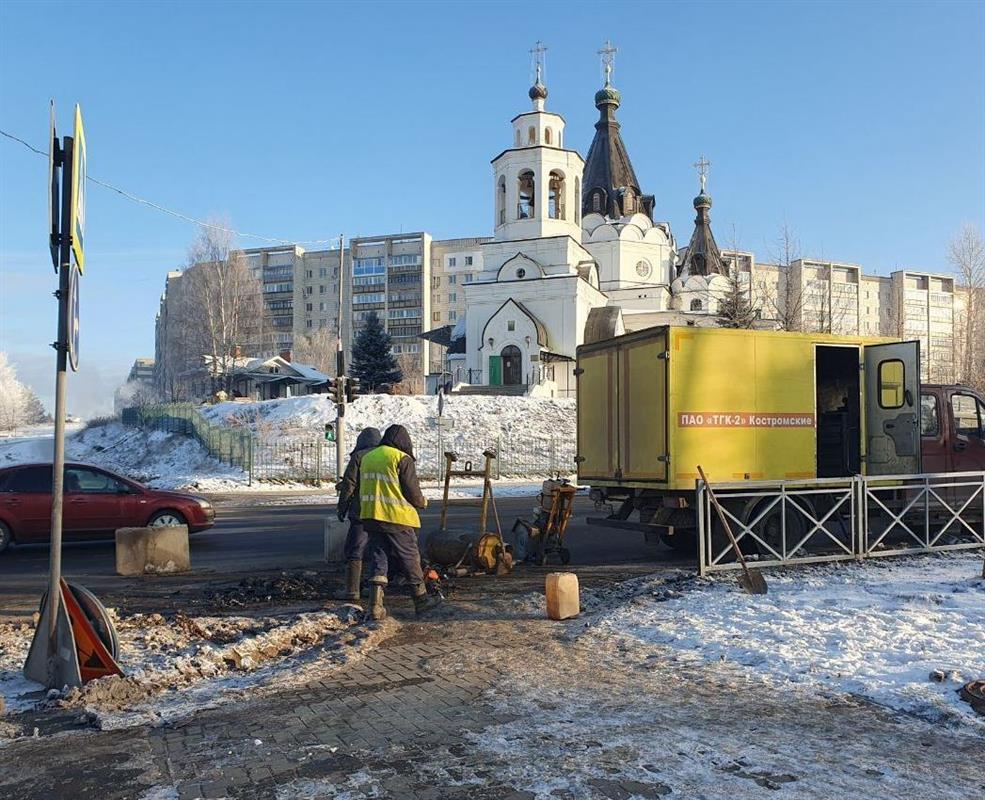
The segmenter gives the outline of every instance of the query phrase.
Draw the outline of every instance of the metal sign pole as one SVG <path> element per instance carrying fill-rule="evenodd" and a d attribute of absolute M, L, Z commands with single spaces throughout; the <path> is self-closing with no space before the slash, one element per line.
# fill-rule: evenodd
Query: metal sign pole
<path fill-rule="evenodd" d="M 339 239 L 340 259 L 338 277 L 338 309 L 336 383 L 339 387 L 337 397 L 336 446 L 336 481 L 341 480 L 345 467 L 345 427 L 344 423 L 345 407 L 345 372 L 343 338 L 343 292 L 345 273 L 344 244 L 344 236 L 340 234 Z"/>
<path fill-rule="evenodd" d="M 62 192 L 62 231 L 60 252 L 57 338 L 54 344 L 56 351 L 56 372 L 52 474 L 52 499 L 48 601 L 52 612 L 48 617 L 48 662 L 49 686 L 58 686 L 59 665 L 57 639 L 58 610 L 61 602 L 60 588 L 64 475 L 65 418 L 66 414 L 69 295 L 71 265 L 71 217 L 72 195 L 71 188 Z M 72 175 L 73 155 L 73 139 L 65 136 L 63 151 L 63 175 Z"/>

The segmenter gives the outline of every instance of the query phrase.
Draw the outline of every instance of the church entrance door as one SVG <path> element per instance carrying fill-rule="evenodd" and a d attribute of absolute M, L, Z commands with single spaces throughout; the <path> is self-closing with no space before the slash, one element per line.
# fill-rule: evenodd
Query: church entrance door
<path fill-rule="evenodd" d="M 500 386 L 503 382 L 502 360 L 500 356 L 489 356 L 488 385 L 493 386 Z"/>
<path fill-rule="evenodd" d="M 519 348 L 513 345 L 509 345 L 501 351 L 503 371 L 503 385 L 510 386 L 516 386 L 522 384 L 522 356 Z"/>

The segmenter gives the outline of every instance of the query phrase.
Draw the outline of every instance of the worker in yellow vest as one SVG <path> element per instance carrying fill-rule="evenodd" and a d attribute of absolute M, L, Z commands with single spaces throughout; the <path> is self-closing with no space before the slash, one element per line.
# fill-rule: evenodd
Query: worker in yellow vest
<path fill-rule="evenodd" d="M 384 592 L 388 582 L 389 563 L 391 558 L 407 577 L 417 615 L 421 615 L 440 603 L 441 598 L 427 593 L 422 570 L 417 533 L 421 526 L 418 510 L 428 506 L 417 477 L 411 437 L 402 425 L 391 425 L 385 432 L 380 446 L 365 453 L 361 460 L 359 474 L 360 518 L 369 536 L 368 557 L 370 572 L 370 600 L 369 617 L 374 620 L 385 619 Z"/>

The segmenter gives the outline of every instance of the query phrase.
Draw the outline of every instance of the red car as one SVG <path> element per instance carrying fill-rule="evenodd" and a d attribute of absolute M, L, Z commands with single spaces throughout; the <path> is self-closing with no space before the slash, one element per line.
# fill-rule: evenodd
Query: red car
<path fill-rule="evenodd" d="M 63 527 L 64 541 L 113 537 L 117 528 L 150 526 L 187 525 L 190 533 L 213 527 L 215 514 L 210 501 L 189 494 L 149 489 L 134 481 L 101 468 L 83 464 L 69 463 L 65 465 Z M 26 464 L 0 469 L 0 553 L 11 543 L 47 542 L 50 536 L 52 468 L 50 464 Z"/>

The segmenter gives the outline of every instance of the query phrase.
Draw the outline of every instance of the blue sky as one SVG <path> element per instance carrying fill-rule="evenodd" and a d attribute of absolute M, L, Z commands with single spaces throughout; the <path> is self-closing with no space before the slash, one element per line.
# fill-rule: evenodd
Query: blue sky
<path fill-rule="evenodd" d="M 30 3 L 8 0 L 0 5 L 0 127 L 44 148 L 49 97 L 56 101 L 61 133 L 68 133 L 74 103 L 81 102 L 86 123 L 91 175 L 193 216 L 226 215 L 236 229 L 297 241 L 424 229 L 439 238 L 490 234 L 492 193 L 489 160 L 510 144 L 509 118 L 528 108 L 529 49 L 538 38 L 547 44 L 548 107 L 567 117 L 567 144 L 586 153 L 597 114 L 591 99 L 601 82 L 597 50 L 607 37 L 619 48 L 613 82 L 623 93 L 619 119 L 642 189 L 656 196 L 656 216 L 670 221 L 679 241 L 690 236 L 697 183 L 692 164 L 702 152 L 713 162 L 709 182 L 716 233 L 764 257 L 784 220 L 797 232 L 806 255 L 857 262 L 873 273 L 908 267 L 947 271 L 945 244 L 965 219 L 985 227 L 985 3 L 361 3 Z M 137 356 L 153 355 L 153 323 L 166 271 L 181 265 L 194 227 L 90 185 L 87 218 L 87 271 L 82 281 L 82 371 L 70 381 L 70 408 L 86 415 L 110 408 L 112 391 Z M 45 160 L 0 138 L 0 344 L 47 403 L 52 395 L 55 281 L 46 250 Z"/>

